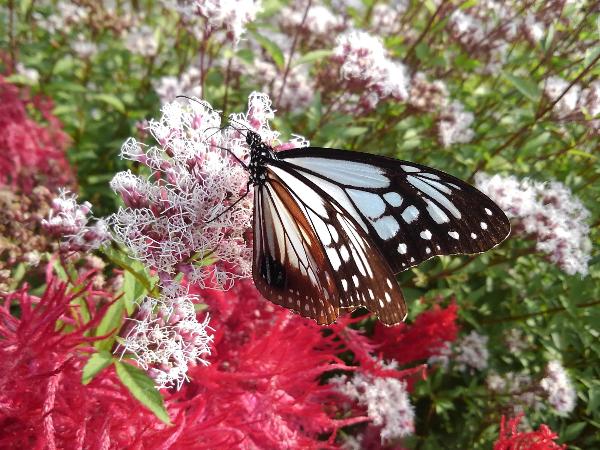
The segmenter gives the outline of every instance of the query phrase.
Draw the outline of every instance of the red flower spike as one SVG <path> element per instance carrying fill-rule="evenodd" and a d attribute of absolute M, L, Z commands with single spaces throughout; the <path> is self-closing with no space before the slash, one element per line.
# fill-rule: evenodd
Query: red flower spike
<path fill-rule="evenodd" d="M 8 185 L 28 193 L 38 184 L 42 184 L 51 189 L 67 186 L 74 183 L 74 176 L 65 154 L 69 139 L 63 131 L 60 121 L 51 113 L 52 103 L 49 99 L 38 97 L 32 100 L 27 98 L 29 94 L 25 88 L 20 89 L 5 81 L 0 75 L 0 127 L 3 131 L 0 135 L 0 151 L 3 156 L 0 160 L 0 185 Z M 27 111 L 28 104 L 39 111 L 46 121 L 47 125 L 40 124 L 30 118 Z"/>
<path fill-rule="evenodd" d="M 507 424 L 506 417 L 502 417 L 499 437 L 494 446 L 494 450 L 555 450 L 566 449 L 567 445 L 560 445 L 554 442 L 559 437 L 547 425 L 541 424 L 538 430 L 527 432 L 521 432 L 517 429 L 524 414 L 521 414 L 516 417 L 509 419 Z"/>
<path fill-rule="evenodd" d="M 446 309 L 436 306 L 431 310 L 421 313 L 412 325 L 403 324 L 393 327 L 386 327 L 377 322 L 373 338 L 374 343 L 379 344 L 377 351 L 384 355 L 384 359 L 393 359 L 402 365 L 427 359 L 434 354 L 444 343 L 456 340 L 458 331 L 457 320 L 457 303 L 452 303 Z"/>

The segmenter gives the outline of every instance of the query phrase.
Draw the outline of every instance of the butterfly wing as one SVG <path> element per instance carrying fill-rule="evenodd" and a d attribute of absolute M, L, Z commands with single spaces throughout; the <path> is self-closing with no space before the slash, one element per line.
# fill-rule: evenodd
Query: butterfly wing
<path fill-rule="evenodd" d="M 266 181 L 255 187 L 254 238 L 254 248 L 253 275 L 255 284 L 263 296 L 273 302 L 315 320 L 320 324 L 330 324 L 337 318 L 340 309 L 352 310 L 363 305 L 375 314 L 384 324 L 391 325 L 401 322 L 406 317 L 406 305 L 391 269 L 380 252 L 362 228 L 340 205 L 318 186 L 300 175 L 290 173 L 287 163 L 275 160 L 266 167 Z"/>
<path fill-rule="evenodd" d="M 418 164 L 364 153 L 325 148 L 312 147 L 279 152 L 277 156 L 289 165 L 288 170 L 298 177 L 303 177 L 317 185 L 331 196 L 372 240 L 383 255 L 394 273 L 402 271 L 436 255 L 480 253 L 496 246 L 506 238 L 510 231 L 510 222 L 502 210 L 489 198 L 469 184 L 441 171 Z"/>

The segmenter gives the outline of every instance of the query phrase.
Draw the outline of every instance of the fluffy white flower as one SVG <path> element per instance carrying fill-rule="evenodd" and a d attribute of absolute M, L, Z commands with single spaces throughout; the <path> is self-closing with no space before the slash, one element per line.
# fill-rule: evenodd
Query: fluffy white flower
<path fill-rule="evenodd" d="M 153 29 L 146 25 L 144 25 L 127 34 L 125 41 L 125 47 L 131 52 L 146 57 L 151 57 L 157 54 L 158 48 L 158 40 L 157 40 Z"/>
<path fill-rule="evenodd" d="M 406 382 L 390 377 L 375 377 L 357 373 L 349 379 L 345 376 L 336 377 L 331 380 L 344 395 L 356 401 L 361 405 L 366 406 L 368 415 L 374 425 L 381 426 L 381 442 L 385 443 L 412 434 L 414 430 L 414 422 L 415 414 L 406 387 Z"/>
<path fill-rule="evenodd" d="M 159 299 L 147 297 L 142 301 L 137 317 L 130 320 L 134 323 L 126 335 L 121 341 L 118 350 L 123 355 L 127 353 L 133 355 L 138 364 L 149 373 L 159 388 L 173 386 L 179 389 L 187 377 L 189 366 L 198 363 L 208 365 L 205 357 L 210 354 L 210 345 L 214 338 L 210 333 L 208 314 L 202 323 L 197 320 L 192 296 L 184 296 L 171 298 L 164 296 Z"/>
<path fill-rule="evenodd" d="M 540 385 L 547 395 L 548 401 L 557 412 L 561 415 L 566 415 L 571 412 L 575 408 L 577 396 L 575 389 L 566 371 L 559 361 L 550 361 L 546 368 L 546 376 L 541 380 Z"/>
<path fill-rule="evenodd" d="M 21 62 L 18 62 L 15 67 L 15 70 L 17 74 L 21 75 L 29 81 L 34 84 L 39 81 L 39 73 L 36 69 L 32 68 L 28 68 L 24 66 Z"/>
<path fill-rule="evenodd" d="M 184 273 L 191 283 L 228 290 L 235 278 L 250 276 L 252 268 L 252 248 L 247 232 L 251 228 L 253 195 L 251 190 L 247 192 L 248 175 L 245 169 L 234 157 L 244 160 L 250 155 L 243 131 L 250 128 L 257 132 L 267 144 L 279 147 L 278 133 L 270 129 L 269 122 L 274 116 L 270 99 L 264 94 L 254 93 L 249 96 L 248 112 L 230 115 L 230 127 L 221 128 L 221 117 L 208 103 L 198 100 L 190 100 L 168 103 L 163 106 L 161 119 L 149 121 L 148 130 L 157 142 L 157 146 L 147 147 L 130 138 L 122 147 L 122 157 L 133 160 L 148 167 L 153 174 L 151 178 L 135 175 L 129 172 L 117 173 L 110 185 L 123 199 L 125 206 L 111 217 L 115 238 L 131 250 L 132 254 L 146 265 L 157 271 L 164 287 L 180 273 Z M 293 145 L 308 145 L 307 141 L 295 139 Z M 207 265 L 207 259 L 216 260 L 215 264 Z M 242 198 L 233 209 L 229 207 Z"/>
<path fill-rule="evenodd" d="M 96 43 L 86 40 L 81 34 L 74 41 L 71 45 L 72 49 L 80 59 L 88 59 L 95 55 L 98 51 L 98 47 Z"/>
<path fill-rule="evenodd" d="M 192 20 L 199 15 L 207 19 L 210 26 L 215 29 L 225 29 L 231 36 L 232 40 L 237 43 L 244 32 L 247 24 L 255 19 L 256 15 L 261 9 L 261 2 L 256 0 L 179 0 L 175 2 L 170 2 L 165 5 L 178 11 L 189 20 Z"/>
<path fill-rule="evenodd" d="M 589 237 L 589 226 L 587 222 L 590 214 L 581 201 L 574 196 L 566 186 L 558 182 L 542 183 L 530 180 L 518 180 L 513 176 L 477 174 L 476 183 L 478 188 L 496 202 L 513 221 L 513 230 L 535 237 L 537 249 L 547 254 L 550 260 L 558 265 L 562 270 L 571 275 L 578 273 L 586 276 L 591 255 L 591 243 Z"/>
<path fill-rule="evenodd" d="M 340 73 L 343 79 L 348 80 L 350 87 L 363 94 L 362 103 L 372 110 L 381 99 L 389 97 L 401 101 L 406 101 L 409 95 L 410 81 L 406 68 L 402 63 L 389 59 L 386 51 L 380 39 L 363 31 L 352 30 L 339 36 L 334 49 L 332 59 L 340 65 Z"/>
<path fill-rule="evenodd" d="M 457 369 L 462 372 L 475 370 L 482 371 L 487 368 L 488 364 L 489 354 L 487 347 L 488 337 L 480 334 L 475 331 L 470 331 L 472 332 L 458 340 L 455 346 L 455 355 L 454 359 Z"/>
<path fill-rule="evenodd" d="M 378 33 L 382 35 L 392 35 L 393 33 L 397 33 L 399 25 L 400 16 L 408 9 L 409 4 L 408 0 L 400 0 L 391 3 L 393 4 L 380 3 L 376 3 L 372 10 L 371 17 L 371 28 Z"/>
<path fill-rule="evenodd" d="M 292 7 L 287 7 L 282 9 L 280 15 L 280 25 L 285 30 L 290 31 L 290 29 L 299 28 L 312 40 L 316 38 L 324 39 L 322 38 L 332 39 L 338 31 L 344 28 L 344 22 L 342 17 L 334 14 L 325 6 L 313 4 L 309 9 L 304 22 L 302 20 L 306 11 L 306 2 L 295 2 Z"/>
<path fill-rule="evenodd" d="M 453 101 L 449 106 L 443 109 L 438 121 L 438 134 L 440 141 L 444 147 L 448 147 L 456 143 L 466 143 L 472 140 L 474 133 L 470 127 L 474 119 L 473 113 L 464 110 L 464 106 L 459 101 Z"/>
<path fill-rule="evenodd" d="M 92 206 L 88 201 L 81 204 L 77 204 L 77 196 L 65 190 L 61 190 L 58 197 L 53 200 L 48 218 L 41 221 L 43 227 L 51 235 L 65 239 L 61 244 L 62 249 L 69 252 L 74 251 L 90 251 L 98 248 L 111 239 L 108 224 L 102 219 L 97 220 L 93 225 L 88 224 Z"/>
<path fill-rule="evenodd" d="M 567 89 L 570 83 L 560 77 L 552 76 L 545 80 L 544 85 L 544 93 L 551 102 L 557 100 L 566 90 L 566 94 L 554 105 L 553 110 L 557 115 L 559 117 L 567 116 L 575 111 L 577 106 L 581 90 L 580 86 L 574 85 L 567 91 Z"/>
<path fill-rule="evenodd" d="M 183 72 L 179 78 L 172 76 L 166 76 L 161 78 L 156 82 L 154 84 L 154 88 L 157 94 L 160 98 L 163 104 L 174 101 L 178 95 L 184 95 L 190 97 L 197 97 L 201 94 L 200 71 L 196 68 L 192 66 Z"/>

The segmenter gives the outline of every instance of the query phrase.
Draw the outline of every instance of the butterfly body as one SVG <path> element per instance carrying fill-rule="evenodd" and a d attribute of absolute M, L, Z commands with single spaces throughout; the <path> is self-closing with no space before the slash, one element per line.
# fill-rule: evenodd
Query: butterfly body
<path fill-rule="evenodd" d="M 403 322 L 408 310 L 394 275 L 436 255 L 478 253 L 488 250 L 504 240 L 510 230 L 510 223 L 500 208 L 473 187 L 450 175 L 422 165 L 358 152 L 313 147 L 276 152 L 261 140 L 258 134 L 248 131 L 246 139 L 251 150 L 248 182 L 254 186 L 254 247 L 253 278 L 258 289 L 265 298 L 322 324 L 332 323 L 344 309 L 350 311 L 362 306 L 371 311 L 387 326 Z"/>

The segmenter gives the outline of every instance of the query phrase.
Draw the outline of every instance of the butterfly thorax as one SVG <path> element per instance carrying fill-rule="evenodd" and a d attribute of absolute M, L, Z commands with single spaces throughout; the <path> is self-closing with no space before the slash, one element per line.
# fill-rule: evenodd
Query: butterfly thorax
<path fill-rule="evenodd" d="M 264 143 L 261 138 L 257 133 L 251 131 L 247 131 L 246 141 L 251 150 L 250 157 L 250 162 L 248 167 L 249 171 L 249 181 L 254 185 L 260 185 L 265 183 L 266 177 L 266 164 L 268 161 L 276 158 L 273 148 Z"/>

